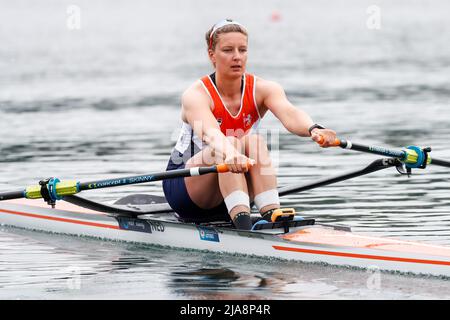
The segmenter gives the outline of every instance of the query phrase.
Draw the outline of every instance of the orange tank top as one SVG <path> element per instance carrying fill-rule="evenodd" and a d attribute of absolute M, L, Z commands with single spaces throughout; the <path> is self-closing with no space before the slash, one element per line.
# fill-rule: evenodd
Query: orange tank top
<path fill-rule="evenodd" d="M 248 133 L 252 127 L 260 118 L 255 98 L 255 75 L 245 73 L 243 79 L 243 86 L 240 109 L 236 115 L 232 115 L 226 107 L 217 89 L 210 76 L 205 76 L 201 78 L 203 84 L 213 102 L 214 110 L 213 108 L 213 113 L 219 124 L 222 133 L 227 136 L 234 136 L 239 138 Z"/>

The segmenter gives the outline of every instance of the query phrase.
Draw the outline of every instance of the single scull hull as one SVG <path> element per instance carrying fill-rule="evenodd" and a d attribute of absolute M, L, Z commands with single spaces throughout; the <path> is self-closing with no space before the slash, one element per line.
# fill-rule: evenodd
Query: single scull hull
<path fill-rule="evenodd" d="M 450 277 L 450 247 L 359 235 L 336 228 L 319 225 L 291 228 L 290 232 L 285 234 L 279 229 L 255 231 L 238 231 L 227 227 L 209 226 L 181 223 L 172 214 L 159 214 L 149 215 L 139 218 L 119 217 L 79 207 L 69 203 L 58 202 L 55 210 L 51 209 L 40 200 L 14 200 L 0 202 L 0 224 L 35 230 L 105 239 L 210 251 L 262 256 L 316 263 L 324 263 L 340 266 L 349 266 L 361 268 L 376 268 L 380 270 Z"/>

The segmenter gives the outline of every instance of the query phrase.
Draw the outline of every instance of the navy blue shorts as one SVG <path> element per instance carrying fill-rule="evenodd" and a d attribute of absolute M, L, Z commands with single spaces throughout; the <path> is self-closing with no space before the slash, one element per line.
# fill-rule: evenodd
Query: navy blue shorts
<path fill-rule="evenodd" d="M 163 180 L 163 190 L 168 203 L 179 216 L 180 220 L 187 222 L 196 222 L 227 221 L 231 221 L 228 211 L 224 202 L 223 202 L 217 207 L 209 209 L 205 209 L 201 208 L 194 203 L 190 197 L 187 190 L 184 177 L 179 177 L 181 178 L 167 179 Z M 178 165 L 169 160 L 166 171 L 178 169 L 182 169 L 186 166 L 184 161 Z"/>

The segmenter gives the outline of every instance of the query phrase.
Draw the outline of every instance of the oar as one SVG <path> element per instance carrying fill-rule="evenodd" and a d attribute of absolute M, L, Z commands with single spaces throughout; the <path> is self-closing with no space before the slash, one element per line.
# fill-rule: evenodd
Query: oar
<path fill-rule="evenodd" d="M 374 172 L 392 167 L 397 167 L 398 169 L 402 165 L 400 161 L 396 159 L 383 158 L 374 161 L 367 166 L 363 168 L 335 176 L 324 178 L 304 184 L 301 184 L 286 186 L 278 189 L 279 197 L 291 194 L 310 190 L 316 188 L 347 180 Z"/>
<path fill-rule="evenodd" d="M 450 168 L 450 161 L 433 158 L 430 155 L 431 149 L 430 147 L 424 148 L 420 148 L 416 146 L 409 146 L 405 149 L 401 150 L 394 150 L 382 147 L 363 145 L 364 144 L 352 143 L 350 140 L 336 139 L 332 146 L 340 147 L 344 149 L 349 149 L 357 151 L 386 156 L 396 158 L 405 164 L 408 169 L 415 168 L 425 168 L 427 164 L 431 164 Z M 318 143 L 323 146 L 323 138 L 322 136 Z"/>
<path fill-rule="evenodd" d="M 230 171 L 227 164 L 220 164 L 207 167 L 194 167 L 186 169 L 179 169 L 148 174 L 118 178 L 94 181 L 86 182 L 78 182 L 74 180 L 61 181 L 56 178 L 50 178 L 39 182 L 39 185 L 28 186 L 23 190 L 0 193 L 0 200 L 6 200 L 22 198 L 33 199 L 44 198 L 50 205 L 54 206 L 56 200 L 60 200 L 64 196 L 73 195 L 85 190 L 89 190 L 112 187 L 151 182 L 174 178 L 197 176 L 212 173 L 222 173 Z M 247 167 L 253 164 L 248 162 Z"/>

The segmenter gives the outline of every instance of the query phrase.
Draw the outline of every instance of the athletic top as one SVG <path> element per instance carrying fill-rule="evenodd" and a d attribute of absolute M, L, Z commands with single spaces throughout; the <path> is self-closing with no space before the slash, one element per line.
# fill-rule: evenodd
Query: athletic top
<path fill-rule="evenodd" d="M 232 115 L 226 107 L 216 87 L 215 73 L 202 77 L 200 80 L 204 88 L 212 100 L 213 104 L 213 114 L 219 124 L 221 132 L 227 136 L 234 136 L 239 138 L 248 133 L 259 125 L 260 117 L 255 98 L 255 91 L 256 87 L 255 82 L 256 77 L 251 74 L 244 74 L 242 80 L 241 88 L 242 92 L 241 103 L 239 111 L 236 115 Z M 204 147 L 203 143 L 197 136 L 190 125 L 183 121 L 180 134 L 171 156 L 183 156 L 184 162 L 190 158 Z"/>
<path fill-rule="evenodd" d="M 259 115 L 255 98 L 255 77 L 250 74 L 245 74 L 243 77 L 242 95 L 240 109 L 236 115 L 232 115 L 226 107 L 215 85 L 215 74 L 210 76 L 206 76 L 201 79 L 202 83 L 213 102 L 214 107 L 213 112 L 214 117 L 216 118 L 224 135 L 229 136 L 241 137 L 249 131 L 255 122 L 259 119 Z"/>

